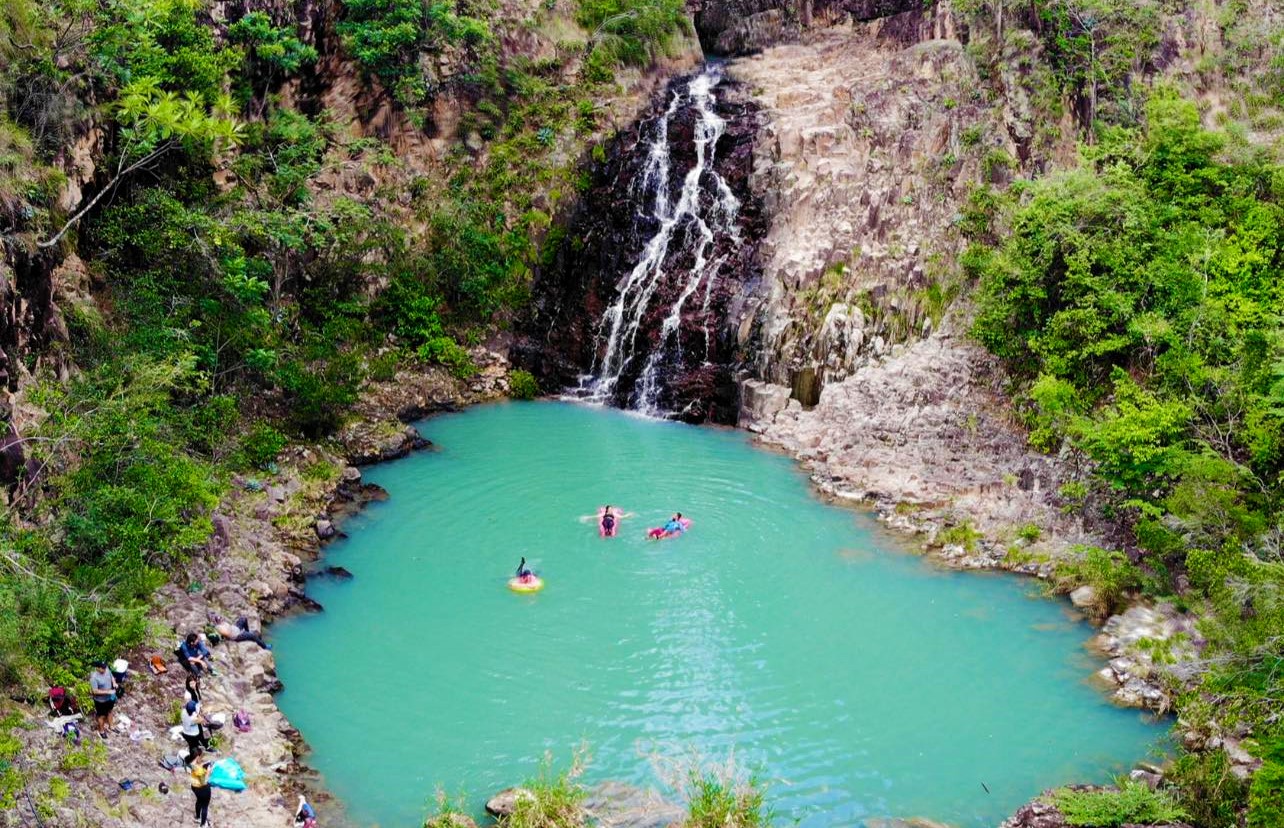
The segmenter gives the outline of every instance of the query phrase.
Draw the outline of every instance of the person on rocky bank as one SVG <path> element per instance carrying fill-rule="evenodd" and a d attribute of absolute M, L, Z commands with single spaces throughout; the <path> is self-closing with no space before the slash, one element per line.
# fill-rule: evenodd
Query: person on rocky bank
<path fill-rule="evenodd" d="M 191 766 L 196 757 L 206 751 L 210 750 L 209 743 L 202 730 L 202 725 L 204 718 L 200 711 L 200 702 L 193 700 L 188 700 L 180 712 L 181 734 L 189 749 L 184 761 Z"/>
<path fill-rule="evenodd" d="M 189 633 L 179 648 L 180 661 L 189 672 L 199 677 L 205 672 L 215 675 L 210 662 L 212 654 L 196 633 Z"/>
<path fill-rule="evenodd" d="M 97 730 L 102 739 L 107 739 L 107 732 L 111 725 L 112 715 L 117 698 L 117 683 L 105 660 L 98 660 L 94 662 L 94 669 L 89 678 L 90 688 L 94 706 Z"/>
<path fill-rule="evenodd" d="M 209 783 L 210 769 L 210 761 L 198 747 L 190 764 L 190 773 L 191 785 L 195 798 L 194 817 L 196 824 L 203 826 L 207 824 L 212 791 Z"/>

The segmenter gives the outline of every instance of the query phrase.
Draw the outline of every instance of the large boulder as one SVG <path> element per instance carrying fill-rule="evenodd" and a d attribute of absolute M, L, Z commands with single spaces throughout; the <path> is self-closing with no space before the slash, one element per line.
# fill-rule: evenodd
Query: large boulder
<path fill-rule="evenodd" d="M 786 386 L 750 379 L 741 383 L 740 394 L 740 407 L 737 424 L 751 431 L 761 431 L 774 420 L 776 416 L 787 407 L 792 391 Z"/>

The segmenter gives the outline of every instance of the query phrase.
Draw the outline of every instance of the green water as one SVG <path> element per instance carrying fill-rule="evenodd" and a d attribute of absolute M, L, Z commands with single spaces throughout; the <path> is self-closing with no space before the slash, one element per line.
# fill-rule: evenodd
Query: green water
<path fill-rule="evenodd" d="M 1146 755 L 1163 731 L 1136 712 L 1113 708 L 1086 681 L 1095 666 L 1082 649 L 1092 630 L 1019 578 L 943 572 L 898 548 L 896 539 L 862 514 L 818 502 L 792 461 L 751 447 L 744 433 L 652 421 L 613 411 L 556 403 L 485 406 L 423 422 L 421 429 L 439 448 L 366 472 L 392 495 L 346 526 L 351 538 L 331 546 L 325 560 L 353 571 L 352 582 L 315 581 L 310 589 L 327 611 L 281 623 L 273 631 L 284 690 L 279 702 L 313 748 L 310 760 L 359 825 L 418 826 L 435 787 L 465 791 L 476 808 L 490 793 L 532 775 L 546 749 L 566 761 L 573 746 L 586 741 L 594 757 L 586 777 L 654 784 L 657 768 L 690 753 L 759 769 L 781 822 L 811 826 L 856 825 L 869 816 L 922 816 L 967 826 L 993 825 L 1044 787 L 1072 781 L 1102 781 Z M 579 519 L 606 501 L 638 513 L 607 541 Z M 523 554 L 548 583 L 540 595 L 515 595 L 504 584 Z M 679 539 L 648 543 L 642 535 L 676 509 L 694 519 L 692 531 Z"/>

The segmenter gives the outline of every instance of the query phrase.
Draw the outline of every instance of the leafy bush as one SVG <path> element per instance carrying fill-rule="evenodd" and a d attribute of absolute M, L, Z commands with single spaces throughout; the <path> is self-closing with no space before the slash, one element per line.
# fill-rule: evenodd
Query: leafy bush
<path fill-rule="evenodd" d="M 509 387 L 509 396 L 515 399 L 526 400 L 534 399 L 539 393 L 539 386 L 533 375 L 524 370 L 516 369 L 509 373 L 508 379 Z"/>
<path fill-rule="evenodd" d="M 464 379 L 475 375 L 477 370 L 467 350 L 461 346 L 453 339 L 447 336 L 440 336 L 430 339 L 418 348 L 419 357 L 427 361 L 439 363 L 447 368 L 454 377 Z"/>
<path fill-rule="evenodd" d="M 1129 823 L 1140 824 L 1163 824 L 1177 822 L 1187 818 L 1186 812 L 1176 804 L 1170 794 L 1160 791 L 1153 791 L 1147 786 L 1123 779 L 1116 790 L 1079 791 L 1065 788 L 1054 791 L 1050 801 L 1061 811 L 1069 825 L 1097 828 L 1112 828 Z"/>
<path fill-rule="evenodd" d="M 1179 757 L 1164 777 L 1175 785 L 1182 808 L 1187 812 L 1189 820 L 1195 824 L 1212 828 L 1230 828 L 1239 824 L 1240 816 L 1247 804 L 1248 784 L 1232 772 L 1232 765 L 1225 751 L 1219 749 L 1197 753 L 1186 753 Z"/>
<path fill-rule="evenodd" d="M 315 63 L 318 57 L 316 48 L 304 43 L 288 28 L 274 25 L 270 16 L 262 11 L 252 11 L 228 27 L 228 37 L 231 42 L 245 46 L 247 55 L 251 59 L 269 68 L 269 74 L 279 72 L 284 76 L 295 75 L 303 66 Z"/>
<path fill-rule="evenodd" d="M 356 400 L 361 377 L 359 361 L 349 353 L 322 360 L 319 364 L 309 364 L 296 360 L 288 362 L 278 370 L 277 380 L 287 395 L 290 407 L 290 421 L 303 436 L 314 438 L 331 433 L 338 427 L 347 408 Z"/>
<path fill-rule="evenodd" d="M 1017 531 L 1017 537 L 1030 543 L 1038 541 L 1042 534 L 1041 529 L 1036 524 L 1030 523 L 1019 527 Z"/>
<path fill-rule="evenodd" d="M 366 71 L 378 77 L 400 102 L 411 105 L 423 102 L 430 92 L 418 69 L 420 53 L 443 42 L 475 44 L 489 40 L 491 32 L 483 20 L 455 14 L 452 3 L 438 0 L 343 0 L 344 18 L 336 25 L 345 47 Z"/>
<path fill-rule="evenodd" d="M 668 52 L 673 38 L 689 30 L 690 26 L 682 0 L 579 0 L 575 21 L 592 33 L 586 73 L 591 81 L 609 79 L 611 65 L 646 65 Z"/>
<path fill-rule="evenodd" d="M 965 520 L 957 524 L 949 526 L 943 529 L 936 535 L 935 542 L 939 545 L 956 545 L 961 547 L 969 553 L 975 551 L 977 541 L 983 538 L 983 534 L 976 529 L 970 521 Z"/>
<path fill-rule="evenodd" d="M 1271 156 L 1252 151 L 1202 127 L 1198 109 L 1169 88 L 1154 89 L 1141 128 L 1102 127 L 1078 169 L 1030 184 L 1004 221 L 1012 231 L 1000 240 L 991 226 L 974 228 L 964 267 L 981 282 L 974 336 L 1006 362 L 1037 448 L 1064 452 L 1085 474 L 1062 492 L 1068 511 L 1094 506 L 1131 531 L 1140 560 L 1135 566 L 1119 553 L 1088 549 L 1082 560 L 1061 566 L 1060 585 L 1092 584 L 1102 597 L 1101 613 L 1116 610 L 1127 593 L 1143 589 L 1166 594 L 1188 581 L 1195 593 L 1182 599 L 1203 609 L 1209 644 L 1201 692 L 1219 699 L 1213 706 L 1194 693 L 1182 700 L 1184 717 L 1231 726 L 1271 723 L 1270 700 L 1284 694 L 1284 653 L 1277 633 L 1284 621 L 1279 554 L 1284 525 L 1278 506 L 1284 501 L 1284 299 L 1278 276 L 1284 264 L 1284 170 Z"/>
<path fill-rule="evenodd" d="M 276 459 L 288 443 L 288 438 L 274 427 L 267 423 L 256 423 L 241 439 L 240 450 L 242 461 L 245 467 L 262 470 L 267 469 Z"/>
<path fill-rule="evenodd" d="M 1257 754 L 1265 761 L 1253 776 L 1248 796 L 1247 825 L 1251 828 L 1277 828 L 1284 823 L 1284 731 L 1278 731 L 1262 740 Z"/>
<path fill-rule="evenodd" d="M 1140 573 L 1122 552 L 1086 546 L 1076 546 L 1071 550 L 1075 558 L 1065 561 L 1059 561 L 1056 568 L 1056 587 L 1067 591 L 1081 585 L 1090 585 L 1096 593 L 1098 606 L 1094 608 L 1095 614 L 1105 617 L 1123 608 L 1127 594 L 1140 588 L 1142 584 Z"/>

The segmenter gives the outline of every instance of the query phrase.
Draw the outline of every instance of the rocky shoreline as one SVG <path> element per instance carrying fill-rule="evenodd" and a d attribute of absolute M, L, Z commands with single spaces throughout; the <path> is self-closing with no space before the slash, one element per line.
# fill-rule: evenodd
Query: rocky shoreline
<path fill-rule="evenodd" d="M 185 576 L 162 588 L 156 598 L 155 628 L 146 646 L 126 656 L 133 672 L 115 714 L 131 724 L 102 743 L 84 725 L 82 744 L 71 761 L 39 711 L 23 732 L 22 767 L 35 776 L 59 774 L 70 783 L 70 795 L 47 812 L 46 825 L 77 825 L 84 814 L 95 814 L 99 826 L 169 825 L 190 819 L 191 800 L 185 775 L 160 769 L 158 759 L 184 751 L 169 736 L 183 692 L 183 671 L 171 655 L 181 632 L 206 630 L 214 613 L 229 619 L 246 616 L 255 629 L 291 613 L 321 610 L 305 591 L 309 566 L 319 558 L 324 542 L 340 535 L 343 518 L 385 494 L 377 487 L 362 483 L 359 465 L 394 459 L 428 445 L 409 423 L 428 415 L 506 396 L 508 360 L 492 352 L 477 348 L 472 355 L 480 371 L 469 380 L 456 380 L 440 367 L 418 366 L 366 389 L 350 421 L 330 443 L 289 448 L 278 461 L 278 471 L 261 477 L 237 476 L 212 517 L 214 531 L 203 553 L 189 562 Z M 282 689 L 272 652 L 248 643 L 222 643 L 212 649 L 216 674 L 202 681 L 205 713 L 249 712 L 252 724 L 248 732 L 217 731 L 222 754 L 233 754 L 246 772 L 249 788 L 241 793 L 217 792 L 210 813 L 215 823 L 243 828 L 272 828 L 292 824 L 296 793 L 306 788 L 303 739 L 276 706 L 274 694 Z M 168 664 L 168 672 L 153 677 L 146 665 L 154 653 Z M 26 825 L 25 817 L 15 808 L 0 818 L 0 825 Z M 125 792 L 118 783 L 125 778 L 144 782 Z M 324 790 L 312 793 L 326 811 Z M 161 781 L 171 789 L 167 795 L 158 792 Z M 323 824 L 337 824 L 331 813 Z"/>

